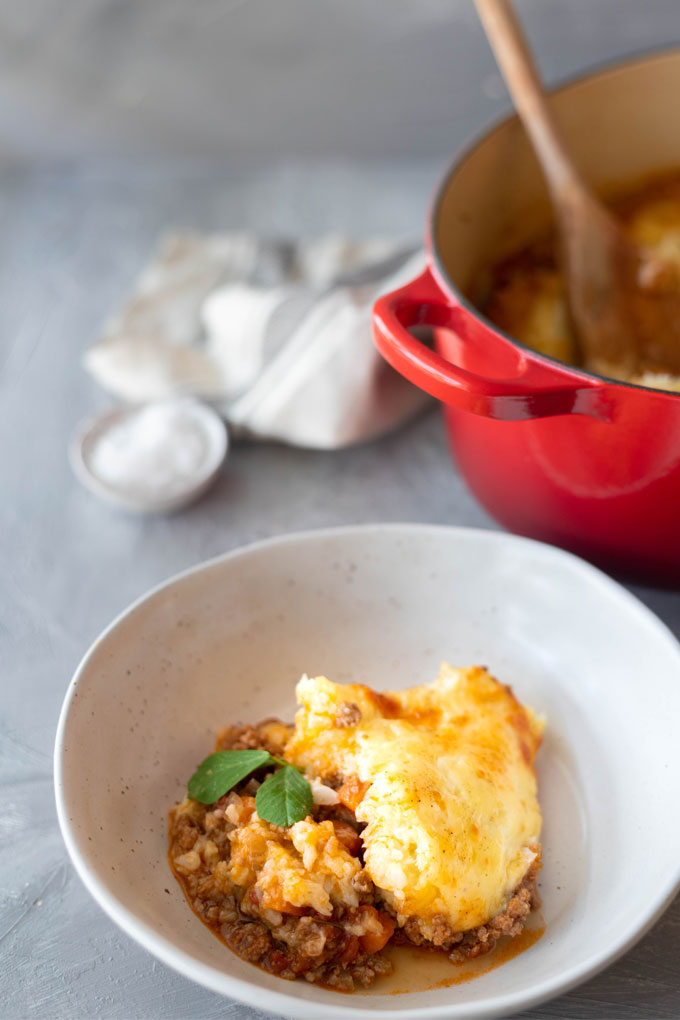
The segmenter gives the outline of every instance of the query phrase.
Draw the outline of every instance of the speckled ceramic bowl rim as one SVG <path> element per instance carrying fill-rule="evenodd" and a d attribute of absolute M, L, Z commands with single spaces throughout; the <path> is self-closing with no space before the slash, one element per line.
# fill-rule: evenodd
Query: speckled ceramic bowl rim
<path fill-rule="evenodd" d="M 557 563 L 569 561 L 593 582 L 637 611 L 657 630 L 660 639 L 671 642 L 675 646 L 680 668 L 680 646 L 672 633 L 659 618 L 633 595 L 606 574 L 572 554 L 540 542 L 503 532 L 452 526 L 388 523 L 320 529 L 265 539 L 213 558 L 177 574 L 147 592 L 116 617 L 94 642 L 81 661 L 69 686 L 61 711 L 55 740 L 54 763 L 55 796 L 59 823 L 68 852 L 83 883 L 102 908 L 121 929 L 162 962 L 186 977 L 215 992 L 226 995 L 223 985 L 225 976 L 179 949 L 122 906 L 90 869 L 84 854 L 79 849 L 70 822 L 63 781 L 63 760 L 65 728 L 77 685 L 99 643 L 148 599 L 185 578 L 212 567 L 281 545 L 384 531 L 430 534 L 447 532 L 461 540 L 468 534 L 494 545 L 509 543 L 530 548 Z M 502 1016 L 532 1007 L 567 991 L 591 977 L 624 954 L 648 931 L 669 905 L 680 889 L 680 858 L 675 872 L 660 881 L 657 893 L 619 935 L 585 964 L 565 969 L 561 974 L 521 992 L 481 998 L 475 1003 L 438 1005 L 394 1010 L 354 1007 L 348 1010 L 343 1003 L 322 1005 L 324 1016 L 338 1020 L 375 1020 L 376 1016 L 404 1020 L 478 1020 Z M 252 983 L 228 976 L 230 996 L 243 1003 L 286 1016 L 293 1001 L 298 1016 L 319 1020 L 320 1003 L 303 1001 L 292 991 L 275 992 L 259 987 L 255 1003 Z"/>

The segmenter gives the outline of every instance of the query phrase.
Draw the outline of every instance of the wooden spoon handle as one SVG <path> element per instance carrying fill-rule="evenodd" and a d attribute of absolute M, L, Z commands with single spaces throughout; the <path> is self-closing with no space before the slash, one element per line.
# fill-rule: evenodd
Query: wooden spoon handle
<path fill-rule="evenodd" d="M 539 76 L 526 40 L 510 0 L 475 0 L 475 4 L 486 34 L 517 110 L 530 137 L 554 197 L 565 197 L 565 191 L 583 190 L 584 186 L 567 152 L 542 88 Z"/>

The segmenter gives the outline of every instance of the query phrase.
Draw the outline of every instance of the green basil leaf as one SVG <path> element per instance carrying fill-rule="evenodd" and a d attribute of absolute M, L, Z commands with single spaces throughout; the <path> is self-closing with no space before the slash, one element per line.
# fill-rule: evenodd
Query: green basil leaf
<path fill-rule="evenodd" d="M 277 764 L 281 766 L 284 766 L 293 768 L 300 773 L 304 775 L 304 770 L 302 767 L 294 765 L 282 759 L 278 758 L 274 756 L 270 756 L 270 759 L 273 764 Z"/>
<path fill-rule="evenodd" d="M 208 756 L 201 764 L 189 781 L 188 788 L 189 797 L 205 804 L 212 804 L 251 773 L 264 765 L 274 762 L 266 750 L 254 750 L 233 750 L 219 751 Z"/>
<path fill-rule="evenodd" d="M 311 812 L 313 804 L 312 790 L 310 784 L 295 767 L 287 765 L 268 777 L 257 791 L 255 803 L 259 817 L 273 824 L 285 827 L 303 819 Z"/>

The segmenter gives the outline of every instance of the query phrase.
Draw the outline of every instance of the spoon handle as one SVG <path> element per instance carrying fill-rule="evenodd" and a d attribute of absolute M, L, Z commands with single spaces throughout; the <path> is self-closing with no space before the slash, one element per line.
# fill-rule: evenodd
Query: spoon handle
<path fill-rule="evenodd" d="M 525 37 L 510 0 L 475 0 L 476 8 L 488 39 L 515 105 L 540 161 L 554 199 L 565 198 L 567 192 L 583 192 L 584 185 L 569 156 L 544 93 L 538 73 Z"/>

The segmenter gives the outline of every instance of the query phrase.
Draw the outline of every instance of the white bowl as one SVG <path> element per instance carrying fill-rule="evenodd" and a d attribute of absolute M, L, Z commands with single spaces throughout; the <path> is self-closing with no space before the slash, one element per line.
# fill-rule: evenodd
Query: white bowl
<path fill-rule="evenodd" d="M 201 434 L 205 445 L 203 459 L 191 476 L 184 479 L 181 485 L 169 492 L 165 490 L 140 492 L 122 485 L 114 486 L 99 475 L 92 465 L 93 451 L 98 440 L 113 427 L 136 415 L 144 405 L 132 405 L 116 408 L 99 416 L 80 423 L 69 444 L 69 460 L 76 476 L 91 492 L 109 502 L 130 511 L 139 513 L 158 514 L 169 513 L 188 505 L 204 494 L 216 479 L 228 452 L 229 442 L 227 428 L 222 418 L 208 405 L 189 397 L 179 397 L 158 403 L 178 406 Z"/>
<path fill-rule="evenodd" d="M 321 531 L 260 543 L 187 572 L 151 593 L 118 618 L 93 645 L 78 669 L 64 703 L 55 748 L 55 783 L 60 824 L 72 859 L 89 890 L 120 927 L 168 965 L 208 988 L 263 1009 L 298 1018 L 473 1018 L 502 1016 L 554 996 L 588 977 L 630 947 L 662 912 L 680 884 L 678 800 L 680 784 L 677 725 L 680 714 L 680 650 L 674 638 L 655 616 L 615 582 L 577 558 L 548 546 L 506 534 L 429 526 L 389 525 Z M 301 982 L 289 983 L 256 969 L 227 950 L 191 912 L 166 861 L 166 808 L 184 794 L 189 774 L 211 748 L 217 726 L 233 721 L 254 721 L 269 715 L 293 716 L 293 685 L 303 671 L 390 688 L 422 683 L 434 677 L 441 658 L 459 665 L 484 664 L 548 719 L 547 735 L 537 763 L 544 816 L 542 891 L 547 932 L 532 948 L 472 983 L 402 995 L 341 995 Z"/>

